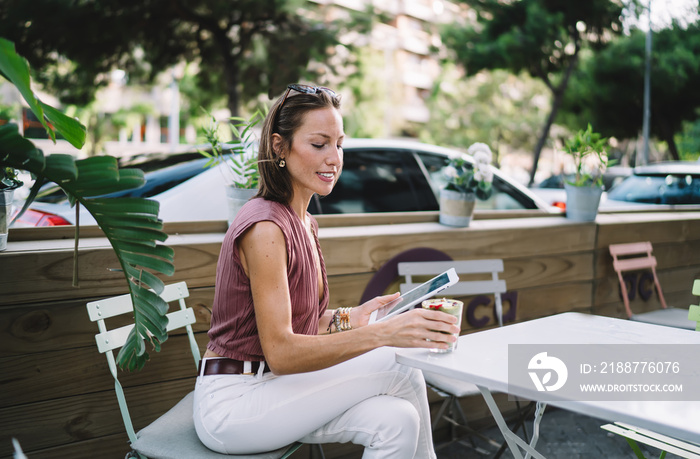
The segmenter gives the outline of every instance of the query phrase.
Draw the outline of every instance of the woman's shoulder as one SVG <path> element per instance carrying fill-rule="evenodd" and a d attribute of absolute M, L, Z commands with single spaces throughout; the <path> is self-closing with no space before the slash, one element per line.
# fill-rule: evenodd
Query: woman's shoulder
<path fill-rule="evenodd" d="M 235 218 L 231 226 L 237 229 L 233 231 L 239 232 L 246 231 L 250 226 L 263 221 L 272 221 L 283 229 L 290 227 L 293 223 L 290 213 L 293 211 L 286 205 L 259 197 L 255 197 L 242 206 Z"/>
<path fill-rule="evenodd" d="M 289 217 L 290 210 L 287 205 L 273 201 L 260 197 L 255 197 L 249 201 L 241 208 L 237 217 L 240 216 L 246 219 L 251 218 L 260 220 L 279 219 L 279 218 L 286 219 Z"/>

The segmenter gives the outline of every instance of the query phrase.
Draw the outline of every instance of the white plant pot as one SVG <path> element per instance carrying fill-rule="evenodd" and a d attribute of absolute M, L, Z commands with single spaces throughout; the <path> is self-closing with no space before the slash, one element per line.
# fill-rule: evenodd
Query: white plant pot
<path fill-rule="evenodd" d="M 442 189 L 440 192 L 440 205 L 439 222 L 444 225 L 456 227 L 468 227 L 472 219 L 475 205 L 475 194 Z"/>
<path fill-rule="evenodd" d="M 230 185 L 226 186 L 226 190 L 228 209 L 228 224 L 231 225 L 236 215 L 242 206 L 256 195 L 259 189 L 245 189 L 239 188 Z"/>
<path fill-rule="evenodd" d="M 0 193 L 0 251 L 6 250 L 7 246 L 7 242 L 10 220 L 12 213 L 13 190 L 2 190 Z"/>
<path fill-rule="evenodd" d="M 566 199 L 566 218 L 575 221 L 587 222 L 595 220 L 597 215 L 602 191 L 602 187 L 594 187 L 588 186 L 578 187 L 565 183 Z"/>

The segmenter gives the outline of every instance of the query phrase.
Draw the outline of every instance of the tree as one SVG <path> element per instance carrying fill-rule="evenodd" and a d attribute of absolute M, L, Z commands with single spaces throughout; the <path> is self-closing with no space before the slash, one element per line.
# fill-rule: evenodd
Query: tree
<path fill-rule="evenodd" d="M 493 151 L 497 164 L 508 146 L 515 149 L 532 149 L 537 141 L 536 131 L 544 122 L 549 101 L 548 92 L 543 83 L 524 74 L 517 76 L 503 70 L 483 71 L 471 78 L 464 78 L 462 73 L 452 65 L 445 64 L 442 68 L 441 77 L 436 81 L 431 95 L 427 102 L 431 115 L 430 120 L 420 132 L 420 137 L 424 142 L 453 146 L 465 149 L 475 142 L 487 142 Z"/>
<path fill-rule="evenodd" d="M 629 36 L 619 38 L 606 49 L 584 60 L 577 71 L 570 91 L 564 99 L 563 109 L 574 114 L 577 122 L 591 122 L 603 135 L 621 138 L 633 138 L 638 136 L 642 123 L 645 52 L 645 33 L 634 29 Z M 682 133 L 684 121 L 692 122 L 697 119 L 700 106 L 700 59 L 700 24 L 696 23 L 684 28 L 677 25 L 654 33 L 651 66 L 651 104 L 650 133 L 666 143 L 673 160 L 679 160 L 680 156 L 674 137 Z"/>
<path fill-rule="evenodd" d="M 589 0 L 580 2 L 567 0 L 523 0 L 508 2 L 500 0 L 461 0 L 475 9 L 478 21 L 472 26 L 449 26 L 442 33 L 445 45 L 455 53 L 457 62 L 463 66 L 468 75 L 473 75 L 484 69 L 505 69 L 517 74 L 522 71 L 542 80 L 552 93 L 552 106 L 533 153 L 533 168 L 530 175 L 530 184 L 533 184 L 540 153 L 545 144 L 582 49 L 589 47 L 596 50 L 604 47 L 609 39 L 622 31 L 620 19 L 623 8 L 621 2 L 614 0 Z"/>
<path fill-rule="evenodd" d="M 85 106 L 94 98 L 95 91 L 109 82 L 108 73 L 117 68 L 126 71 L 131 81 L 152 81 L 155 76 L 180 62 L 196 63 L 198 67 L 197 85 L 201 90 L 226 95 L 231 114 L 237 116 L 243 103 L 265 92 L 272 96 L 282 92 L 288 82 L 303 79 L 310 60 L 325 62 L 334 52 L 342 20 L 324 26 L 321 22 L 299 14 L 307 0 L 203 0 L 196 2 L 181 0 L 82 0 L 71 2 L 57 2 L 53 0 L 0 0 L 0 28 L 3 36 L 15 42 L 19 53 L 25 56 L 32 66 L 41 71 L 35 78 L 57 95 L 63 103 Z"/>
<path fill-rule="evenodd" d="M 386 119 L 386 114 L 391 105 L 390 88 L 383 74 L 372 70 L 381 68 L 385 65 L 383 52 L 378 50 L 367 47 L 359 50 L 355 55 L 353 65 L 347 67 L 343 80 L 338 89 L 342 95 L 344 126 L 346 135 L 350 137 L 386 137 L 390 135 L 391 127 Z"/>

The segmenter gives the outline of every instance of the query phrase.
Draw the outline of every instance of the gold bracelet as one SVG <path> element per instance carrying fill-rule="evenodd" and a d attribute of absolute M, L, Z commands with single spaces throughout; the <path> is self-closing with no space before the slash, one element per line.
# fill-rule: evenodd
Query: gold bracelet
<path fill-rule="evenodd" d="M 347 307 L 338 309 L 339 313 L 339 327 L 338 327 L 340 331 L 345 331 L 352 330 L 352 326 L 350 324 L 350 313 L 352 308 Z"/>

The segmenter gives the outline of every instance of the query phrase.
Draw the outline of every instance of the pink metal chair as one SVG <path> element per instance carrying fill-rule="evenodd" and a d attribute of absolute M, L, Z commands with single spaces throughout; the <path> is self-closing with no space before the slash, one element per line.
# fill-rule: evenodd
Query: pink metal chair
<path fill-rule="evenodd" d="M 657 259 L 652 255 L 652 245 L 649 241 L 633 243 L 615 244 L 609 246 L 610 253 L 613 258 L 613 266 L 617 273 L 626 312 L 630 320 L 687 329 L 695 329 L 695 323 L 688 319 L 688 309 L 668 307 L 656 272 Z M 662 309 L 655 310 L 637 314 L 633 313 L 630 306 L 630 294 L 624 276 L 624 272 L 646 270 L 651 272 Z"/>

